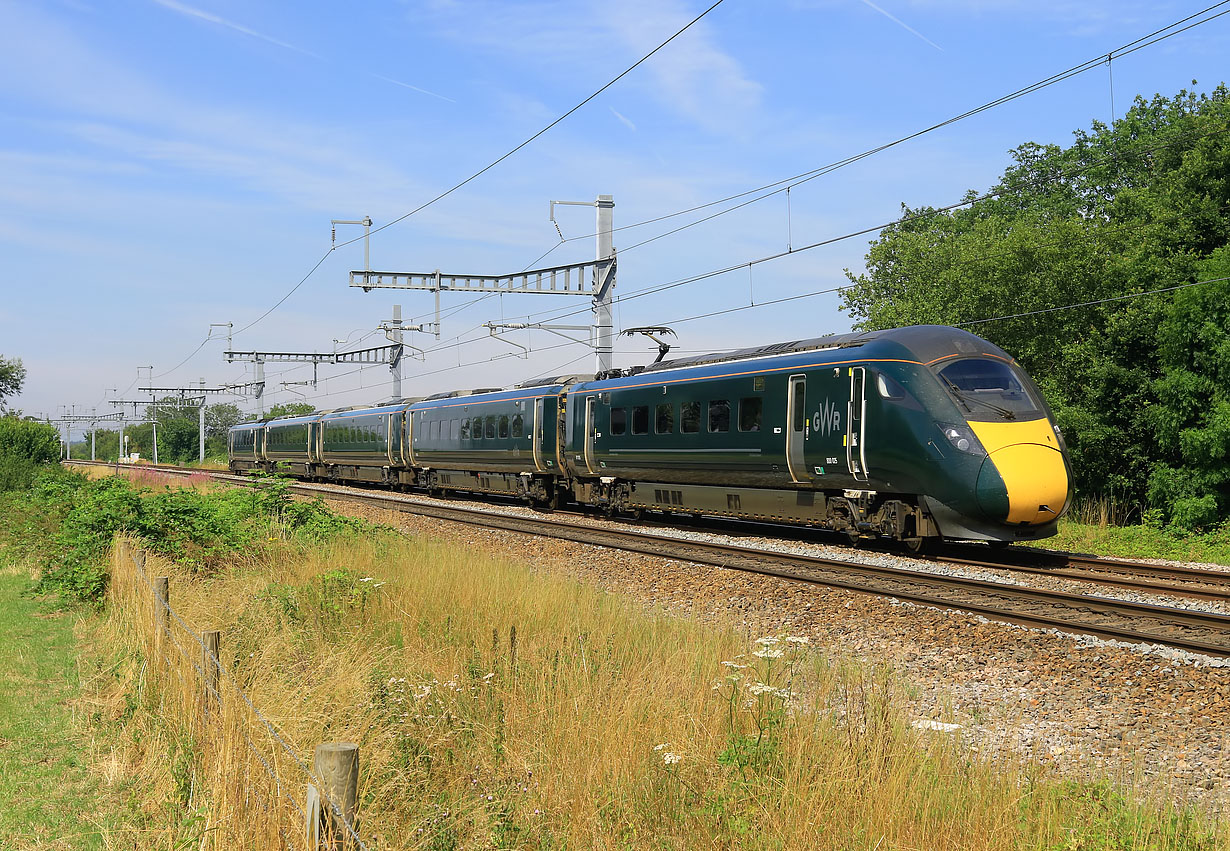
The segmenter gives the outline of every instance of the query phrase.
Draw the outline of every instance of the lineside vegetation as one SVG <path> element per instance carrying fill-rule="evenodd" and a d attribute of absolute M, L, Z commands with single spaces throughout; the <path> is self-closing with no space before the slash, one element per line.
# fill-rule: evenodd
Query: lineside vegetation
<path fill-rule="evenodd" d="M 1133 522 L 1185 531 L 1211 529 L 1230 520 L 1230 249 L 1230 92 L 1223 83 L 1207 94 L 1183 91 L 1172 97 L 1137 98 L 1124 118 L 1075 132 L 1071 146 L 1026 143 L 1011 151 L 1013 163 L 989 192 L 969 191 L 969 206 L 952 210 L 903 207 L 903 217 L 871 243 L 864 274 L 851 275 L 843 306 L 864 330 L 930 323 L 963 326 L 1011 352 L 1040 385 L 1069 443 L 1079 495 L 1119 506 Z"/>
<path fill-rule="evenodd" d="M 297 522 L 277 492 L 181 492 L 69 477 L 75 492 L 40 534 L 64 548 L 89 536 L 68 517 L 87 504 L 147 530 L 151 573 L 171 575 L 173 607 L 194 630 L 221 630 L 223 665 L 302 755 L 322 741 L 354 740 L 361 746 L 360 833 L 377 848 L 738 847 L 742 848 L 1207 849 L 1222 847 L 1230 836 L 1206 816 L 1105 780 L 1064 780 L 1023 762 L 987 761 L 965 750 L 955 736 L 911 728 L 904 687 L 892 671 L 829 658 L 791 634 L 756 636 L 666 616 L 568 579 L 535 571 L 530 560 L 500 560 L 346 520 L 315 506 L 312 523 Z M 179 665 L 185 686 L 151 657 L 148 607 L 133 604 L 131 568 L 105 548 L 90 550 L 115 580 L 87 628 L 93 652 L 84 663 L 93 715 L 82 734 L 103 759 L 104 833 L 116 847 L 256 847 L 236 772 L 214 761 L 246 749 L 244 734 L 269 745 L 259 730 L 224 724 L 222 740 L 202 734 L 191 664 Z M 224 537 L 212 519 L 238 513 L 234 499 L 252 513 L 251 535 Z M 168 535 L 158 519 L 176 512 L 192 535 Z M 39 499 L 61 492 L 42 482 Z M 281 512 L 252 510 L 272 502 Z"/>

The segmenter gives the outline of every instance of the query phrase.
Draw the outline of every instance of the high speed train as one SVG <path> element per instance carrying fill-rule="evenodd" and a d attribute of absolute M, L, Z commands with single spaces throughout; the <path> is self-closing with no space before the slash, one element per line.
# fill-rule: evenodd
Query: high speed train
<path fill-rule="evenodd" d="M 247 423 L 229 430 L 229 465 L 234 472 L 278 472 L 318 481 L 375 483 L 399 489 L 510 495 L 546 509 L 568 501 L 614 513 L 654 512 L 720 516 L 815 526 L 843 532 L 853 540 L 888 538 L 916 551 L 937 540 L 975 540 L 1001 544 L 1052 536 L 1071 499 L 1071 466 L 1062 436 L 1037 388 L 1016 362 L 1000 348 L 964 330 L 941 326 L 915 327 L 845 334 L 666 361 L 592 377 L 572 376 L 530 382 L 508 389 L 458 390 L 418 399 Z"/>

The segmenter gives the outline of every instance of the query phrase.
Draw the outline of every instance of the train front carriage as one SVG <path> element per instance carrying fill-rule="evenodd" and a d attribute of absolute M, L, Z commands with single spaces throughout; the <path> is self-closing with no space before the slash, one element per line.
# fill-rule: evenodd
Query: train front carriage
<path fill-rule="evenodd" d="M 582 383 L 569 390 L 566 450 L 577 500 L 610 508 L 711 514 L 811 524 L 844 531 L 853 539 L 887 536 L 915 546 L 934 538 L 1010 541 L 1049 536 L 1068 502 L 1070 474 L 1062 441 L 1034 385 L 1006 354 L 986 341 L 956 328 L 921 327 L 845 335 L 662 363 L 617 379 Z"/>

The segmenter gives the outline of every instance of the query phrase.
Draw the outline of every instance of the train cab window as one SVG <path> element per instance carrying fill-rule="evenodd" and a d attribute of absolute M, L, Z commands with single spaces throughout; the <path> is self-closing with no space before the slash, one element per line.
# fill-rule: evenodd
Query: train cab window
<path fill-rule="evenodd" d="M 466 440 L 470 439 L 470 419 L 462 419 L 460 425 L 460 440 Z"/>
<path fill-rule="evenodd" d="M 756 432 L 761 429 L 763 409 L 763 397 L 745 397 L 739 401 L 739 432 Z"/>
<path fill-rule="evenodd" d="M 728 400 L 710 400 L 708 408 L 708 432 L 729 432 L 731 418 L 730 413 L 730 404 Z"/>
<path fill-rule="evenodd" d="M 971 414 L 979 417 L 1013 419 L 1019 414 L 1039 414 L 1042 408 L 1009 364 L 988 358 L 963 358 L 944 366 L 938 373 L 943 383 L 962 406 Z"/>
<path fill-rule="evenodd" d="M 638 435 L 648 434 L 649 430 L 649 410 L 648 406 L 636 406 L 632 408 L 631 434 Z"/>
<path fill-rule="evenodd" d="M 498 422 L 498 437 L 502 439 L 508 438 L 509 434 L 509 417 L 506 415 L 500 415 Z"/>
<path fill-rule="evenodd" d="M 903 386 L 893 378 L 882 373 L 877 373 L 876 378 L 876 384 L 877 390 L 881 398 L 891 400 L 903 400 L 906 396 L 906 392 Z"/>
<path fill-rule="evenodd" d="M 626 408 L 620 407 L 618 408 L 612 408 L 610 412 L 610 435 L 617 436 L 625 434 L 627 429 L 627 413 Z"/>
<path fill-rule="evenodd" d="M 701 418 L 700 411 L 700 403 L 696 402 L 683 402 L 680 407 L 680 429 L 681 433 L 699 433 Z"/>
<path fill-rule="evenodd" d="M 493 416 L 487 416 L 485 420 L 484 434 L 486 439 L 494 439 L 496 436 L 496 418 Z"/>
<path fill-rule="evenodd" d="M 674 413 L 673 404 L 669 403 L 657 404 L 655 411 L 655 434 L 668 434 L 673 433 L 674 427 Z"/>
<path fill-rule="evenodd" d="M 514 439 L 524 437 L 524 423 L 522 415 L 518 414 L 512 418 L 511 429 L 511 435 Z"/>

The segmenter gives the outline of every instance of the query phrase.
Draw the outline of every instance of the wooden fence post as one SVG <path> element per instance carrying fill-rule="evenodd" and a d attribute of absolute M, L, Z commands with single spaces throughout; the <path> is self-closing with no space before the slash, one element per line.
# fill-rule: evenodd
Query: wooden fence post
<path fill-rule="evenodd" d="M 338 849 L 351 846 L 347 829 L 338 819 L 333 810 L 335 806 L 349 824 L 354 827 L 358 801 L 359 752 L 357 744 L 345 742 L 320 744 L 314 752 L 313 771 L 320 789 L 309 785 L 306 811 L 308 844 L 310 849 Z"/>
<path fill-rule="evenodd" d="M 155 641 L 161 655 L 166 641 L 169 637 L 169 577 L 161 576 L 153 579 L 154 603 Z"/>
<path fill-rule="evenodd" d="M 205 674 L 204 679 L 204 715 L 207 723 L 211 717 L 211 707 L 217 716 L 221 717 L 220 672 L 220 631 L 211 631 L 203 633 L 203 670 Z"/>

